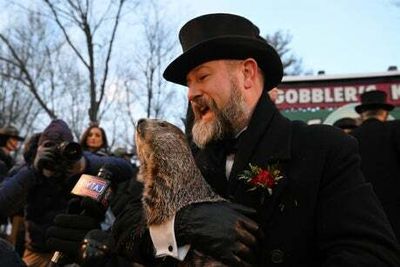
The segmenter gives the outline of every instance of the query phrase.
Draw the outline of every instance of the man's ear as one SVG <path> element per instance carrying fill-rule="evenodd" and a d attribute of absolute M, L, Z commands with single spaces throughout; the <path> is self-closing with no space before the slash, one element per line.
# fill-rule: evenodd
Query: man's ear
<path fill-rule="evenodd" d="M 254 86 L 254 82 L 255 83 L 258 70 L 258 65 L 256 61 L 252 58 L 248 58 L 243 61 L 243 69 L 244 81 L 244 85 L 245 89 L 248 89 Z"/>

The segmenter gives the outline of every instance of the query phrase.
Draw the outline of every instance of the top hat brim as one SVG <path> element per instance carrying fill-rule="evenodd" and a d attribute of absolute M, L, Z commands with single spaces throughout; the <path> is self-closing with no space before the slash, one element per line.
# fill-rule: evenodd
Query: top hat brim
<path fill-rule="evenodd" d="M 281 81 L 283 74 L 283 69 L 281 59 L 275 50 L 263 40 L 254 40 L 254 38 L 249 38 L 234 36 L 227 37 L 221 37 L 207 40 L 187 50 L 168 65 L 163 74 L 164 78 L 169 81 L 186 86 L 186 76 L 192 69 L 206 62 L 221 59 L 239 59 L 254 58 L 257 62 L 259 66 L 263 71 L 265 75 L 265 89 L 269 90 L 277 86 Z"/>
<path fill-rule="evenodd" d="M 361 104 L 355 107 L 356 112 L 360 114 L 361 113 L 367 110 L 382 109 L 387 110 L 385 111 L 390 111 L 394 109 L 394 105 L 386 103 L 369 103 L 365 104 Z"/>

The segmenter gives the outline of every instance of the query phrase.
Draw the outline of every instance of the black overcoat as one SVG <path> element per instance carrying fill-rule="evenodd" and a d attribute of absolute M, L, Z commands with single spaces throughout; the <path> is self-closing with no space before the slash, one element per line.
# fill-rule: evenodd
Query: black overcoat
<path fill-rule="evenodd" d="M 384 122 L 374 119 L 368 119 L 357 129 L 353 133 L 359 143 L 359 149 L 361 157 L 361 168 L 367 181 L 371 183 L 386 212 L 398 239 L 400 238 L 400 120 Z"/>
<path fill-rule="evenodd" d="M 398 244 L 384 212 L 370 184 L 366 183 L 360 169 L 360 160 L 356 139 L 346 135 L 334 127 L 321 125 L 307 125 L 301 122 L 292 122 L 282 116 L 264 91 L 246 131 L 241 136 L 229 181 L 224 176 L 225 159 L 221 147 L 217 144 L 212 144 L 204 149 L 195 151 L 196 161 L 206 179 L 218 193 L 233 201 L 256 209 L 257 213 L 253 218 L 260 224 L 264 234 L 257 266 L 352 266 L 400 266 Z M 249 191 L 251 187 L 243 180 L 237 177 L 249 168 L 249 163 L 266 170 L 272 166 L 278 166 L 283 177 L 272 190 L 271 196 L 265 188 Z"/>

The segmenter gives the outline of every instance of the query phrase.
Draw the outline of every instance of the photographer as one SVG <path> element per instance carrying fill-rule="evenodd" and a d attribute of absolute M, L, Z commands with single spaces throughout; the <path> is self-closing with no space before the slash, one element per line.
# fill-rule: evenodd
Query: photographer
<path fill-rule="evenodd" d="M 101 166 L 107 163 L 116 166 L 120 171 L 121 179 L 129 179 L 133 174 L 131 166 L 124 160 L 112 157 L 101 157 L 88 152 L 81 153 L 79 145 L 73 142 L 73 136 L 67 124 L 61 120 L 53 120 L 43 132 L 39 140 L 36 154 L 32 166 L 28 165 L 23 167 L 13 176 L 6 179 L 0 187 L 0 215 L 5 217 L 24 206 L 24 218 L 27 232 L 25 240 L 26 249 L 23 258 L 28 266 L 47 266 L 53 252 L 46 246 L 46 230 L 51 226 L 56 215 L 65 213 L 69 202 L 73 197 L 70 192 L 82 173 L 96 175 Z M 88 227 L 95 229 L 99 222 L 93 220 Z"/>

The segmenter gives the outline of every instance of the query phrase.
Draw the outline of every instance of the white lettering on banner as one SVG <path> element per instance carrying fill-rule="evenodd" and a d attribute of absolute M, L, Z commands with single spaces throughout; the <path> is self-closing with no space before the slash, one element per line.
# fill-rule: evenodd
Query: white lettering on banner
<path fill-rule="evenodd" d="M 296 90 L 290 89 L 288 91 L 287 89 L 286 96 L 286 102 L 290 104 L 293 104 L 297 102 L 298 100 L 298 95 Z"/>
<path fill-rule="evenodd" d="M 277 97 L 275 101 L 276 104 L 281 104 L 283 103 L 285 98 L 284 96 L 284 92 L 283 90 L 279 90 L 278 93 Z"/>
<path fill-rule="evenodd" d="M 324 88 L 325 96 L 325 102 L 329 103 L 333 102 L 333 99 L 331 95 L 331 91 L 330 88 Z"/>
<path fill-rule="evenodd" d="M 392 84 L 391 87 L 391 91 L 392 99 L 394 100 L 398 100 L 400 97 L 400 84 Z"/>
<path fill-rule="evenodd" d="M 279 105 L 285 102 L 289 104 L 296 104 L 319 103 L 344 103 L 342 102 L 350 103 L 358 101 L 358 95 L 362 94 L 363 92 L 368 91 L 377 90 L 375 85 L 369 85 L 367 86 L 361 85 L 359 86 L 345 86 L 327 87 L 321 88 L 317 87 L 313 88 L 301 88 L 297 89 L 291 88 L 284 89 L 279 92 L 275 103 Z M 396 85 L 392 85 L 392 94 L 394 100 L 400 99 L 400 84 Z"/>
<path fill-rule="evenodd" d="M 310 91 L 311 90 L 303 88 L 305 89 L 300 89 L 299 92 L 299 103 L 310 103 L 311 99 L 310 95 Z"/>
<path fill-rule="evenodd" d="M 315 103 L 322 103 L 324 100 L 323 92 L 321 88 L 314 88 L 312 91 L 312 102 Z"/>
<path fill-rule="evenodd" d="M 357 89 L 353 86 L 346 86 L 344 89 L 344 91 L 345 97 L 344 97 L 346 102 L 357 102 L 357 99 L 358 101 L 356 94 L 357 96 Z"/>
<path fill-rule="evenodd" d="M 337 102 L 342 102 L 344 101 L 343 94 L 343 87 L 335 87 L 334 90 L 334 101 Z"/>

